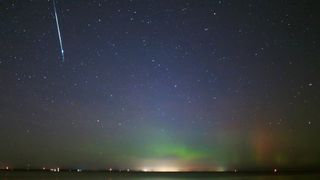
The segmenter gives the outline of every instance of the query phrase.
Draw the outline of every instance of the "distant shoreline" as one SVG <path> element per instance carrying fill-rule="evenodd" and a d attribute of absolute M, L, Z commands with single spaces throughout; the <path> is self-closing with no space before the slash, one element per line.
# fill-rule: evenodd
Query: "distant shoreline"
<path fill-rule="evenodd" d="M 154 171 L 150 171 L 146 172 L 137 170 L 132 170 L 128 171 L 124 170 L 111 170 L 113 171 L 105 170 L 83 170 L 79 171 L 76 169 L 62 169 L 61 168 L 59 172 L 53 172 L 49 170 L 51 169 L 42 170 L 44 169 L 8 169 L 10 170 L 4 169 L 0 169 L 0 172 L 36 172 L 51 173 L 55 174 L 62 173 L 97 173 L 118 174 L 151 174 L 149 175 L 156 174 L 208 174 L 238 174 L 257 175 L 261 174 L 262 175 L 266 175 L 271 174 L 269 175 L 280 174 L 282 175 L 287 174 L 320 174 L 320 170 L 318 169 L 296 170 L 281 170 L 281 169 L 276 172 L 275 172 L 271 170 L 241 170 L 234 172 L 236 171 L 178 171 L 172 172 Z"/>

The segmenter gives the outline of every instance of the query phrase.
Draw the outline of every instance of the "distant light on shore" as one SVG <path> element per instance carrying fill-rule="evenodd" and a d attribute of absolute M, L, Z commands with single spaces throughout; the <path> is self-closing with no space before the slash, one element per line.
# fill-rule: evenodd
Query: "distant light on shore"
<path fill-rule="evenodd" d="M 60 172 L 60 168 L 59 167 L 57 168 L 51 168 L 50 171 L 53 172 Z"/>
<path fill-rule="evenodd" d="M 148 172 L 151 171 L 147 168 L 143 168 L 142 171 L 144 172 Z"/>
<path fill-rule="evenodd" d="M 178 172 L 181 170 L 179 168 L 175 167 L 158 167 L 157 169 L 156 167 L 154 171 L 163 172 Z"/>

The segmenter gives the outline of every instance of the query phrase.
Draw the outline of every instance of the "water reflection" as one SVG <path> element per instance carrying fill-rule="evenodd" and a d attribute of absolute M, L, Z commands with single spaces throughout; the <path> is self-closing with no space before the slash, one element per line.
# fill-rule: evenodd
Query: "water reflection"
<path fill-rule="evenodd" d="M 320 179 L 320 175 L 318 174 L 281 175 L 264 175 L 228 174 L 220 174 L 198 173 L 185 173 L 173 174 L 155 173 L 151 174 L 139 173 L 121 173 L 117 174 L 97 173 L 87 173 L 83 172 L 79 173 L 68 173 L 64 172 L 60 173 L 53 173 L 31 172 L 0 172 L 0 179 L 7 180 L 19 180 L 23 179 L 42 180 L 292 180 L 307 179 L 316 180 Z"/>

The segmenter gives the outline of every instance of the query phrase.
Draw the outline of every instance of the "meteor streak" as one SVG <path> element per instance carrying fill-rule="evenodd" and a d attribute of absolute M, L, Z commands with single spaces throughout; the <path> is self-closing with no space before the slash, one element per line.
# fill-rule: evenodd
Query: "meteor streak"
<path fill-rule="evenodd" d="M 61 54 L 62 60 L 63 63 L 64 61 L 64 52 L 62 40 L 61 35 L 60 28 L 59 24 L 58 17 L 57 13 L 55 0 L 51 1 L 53 2 L 54 12 L 55 18 L 57 29 L 59 39 L 60 47 Z"/>

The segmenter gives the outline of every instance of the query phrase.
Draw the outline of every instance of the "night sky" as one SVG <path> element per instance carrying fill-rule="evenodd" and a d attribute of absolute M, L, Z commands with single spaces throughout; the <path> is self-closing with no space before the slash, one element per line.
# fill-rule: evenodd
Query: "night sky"
<path fill-rule="evenodd" d="M 280 168 L 310 168 L 319 167 L 320 161 L 320 12 L 320 3 L 316 0 L 260 0 L 222 1 L 207 0 L 55 0 L 56 10 L 60 27 L 57 27 L 52 0 L 0 0 L 0 168 L 35 168 L 48 167 L 98 169 L 113 168 L 155 170 L 212 170 Z M 58 29 L 60 30 L 64 53 L 60 49 Z"/>

